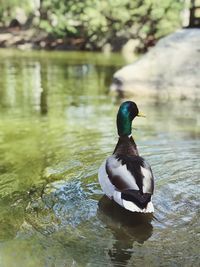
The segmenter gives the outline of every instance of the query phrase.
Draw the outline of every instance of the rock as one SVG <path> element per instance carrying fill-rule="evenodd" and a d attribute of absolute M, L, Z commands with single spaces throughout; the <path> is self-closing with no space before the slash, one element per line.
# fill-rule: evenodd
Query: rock
<path fill-rule="evenodd" d="M 133 95 L 148 95 L 164 97 L 173 97 L 181 99 L 186 99 L 188 98 L 193 99 L 200 98 L 199 90 L 200 88 L 199 78 L 200 60 L 200 29 L 182 29 L 160 40 L 156 46 L 134 63 L 126 66 L 119 70 L 114 74 L 113 81 L 111 88 L 112 91 L 117 91 L 121 93 L 127 93 Z"/>
<path fill-rule="evenodd" d="M 22 50 L 28 50 L 36 48 L 40 48 L 40 42 L 47 39 L 47 36 L 48 34 L 40 30 L 30 29 L 22 30 L 17 30 L 17 28 L 10 28 L 8 29 L 4 29 L 4 31 L 0 32 L 0 47 L 7 47 L 5 48 L 15 47 Z"/>

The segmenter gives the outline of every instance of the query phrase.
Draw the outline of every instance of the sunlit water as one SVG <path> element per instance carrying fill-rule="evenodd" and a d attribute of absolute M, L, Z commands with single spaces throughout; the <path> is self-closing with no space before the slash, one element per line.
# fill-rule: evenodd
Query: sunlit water
<path fill-rule="evenodd" d="M 54 53 L 33 53 L 23 54 L 2 50 L 0 54 L 0 172 L 0 267 L 44 266 L 48 267 L 89 266 L 200 266 L 199 246 L 200 232 L 199 222 L 200 134 L 200 106 L 196 103 L 181 102 L 176 103 L 171 100 L 162 102 L 140 98 L 136 100 L 141 111 L 147 114 L 147 119 L 139 118 L 135 119 L 133 133 L 141 155 L 145 157 L 151 165 L 156 177 L 156 185 L 154 197 L 155 213 L 153 217 L 133 214 L 125 211 L 104 197 L 97 180 L 97 171 L 104 158 L 111 154 L 117 140 L 115 117 L 120 101 L 107 93 L 114 71 L 126 62 L 118 55 L 107 57 L 100 54 Z"/>

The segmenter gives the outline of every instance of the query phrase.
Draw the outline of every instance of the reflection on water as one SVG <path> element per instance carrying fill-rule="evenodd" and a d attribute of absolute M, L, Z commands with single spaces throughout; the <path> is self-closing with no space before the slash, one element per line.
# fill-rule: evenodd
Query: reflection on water
<path fill-rule="evenodd" d="M 114 202 L 110 200 L 104 195 L 100 200 L 98 204 L 97 216 L 111 231 L 114 237 L 114 243 L 112 247 L 109 251 L 109 255 L 111 259 L 114 263 L 121 263 L 125 265 L 131 257 L 134 251 L 133 247 L 133 243 L 136 242 L 143 244 L 147 239 L 151 237 L 153 231 L 153 227 L 151 223 L 152 219 L 153 219 L 153 215 L 149 214 L 132 213 L 124 209 Z"/>
<path fill-rule="evenodd" d="M 136 215 L 124 210 L 104 197 L 97 180 L 97 172 L 102 160 L 111 154 L 117 141 L 115 123 L 117 110 L 121 100 L 108 94 L 108 88 L 112 78 L 112 73 L 124 63 L 118 54 L 108 58 L 98 54 L 50 53 L 18 53 L 0 51 L 0 66 L 1 70 L 0 91 L 0 266 L 28 266 L 64 266 L 193 266 L 200 266 L 198 237 L 199 227 L 199 184 L 200 168 L 199 164 L 200 152 L 200 131 L 199 104 L 187 102 L 162 102 L 140 98 L 136 100 L 141 111 L 147 114 L 147 119 L 134 119 L 134 136 L 140 152 L 150 163 L 156 177 L 156 187 L 153 199 L 156 220 L 150 216 Z"/>
<path fill-rule="evenodd" d="M 101 55 L 90 56 L 81 60 L 81 54 L 73 54 L 71 58 L 67 54 L 61 53 L 61 57 L 49 58 L 49 54 L 44 53 L 42 59 L 40 54 L 29 58 L 25 57 L 21 54 L 19 55 L 20 59 L 13 57 L 15 54 L 8 54 L 8 57 L 2 53 L 0 55 L 2 59 L 0 63 L 1 73 L 1 79 L 0 83 L 1 87 L 0 94 L 0 103 L 1 107 L 17 108 L 21 109 L 23 104 L 23 111 L 31 109 L 40 110 L 42 114 L 46 114 L 48 110 L 48 96 L 59 105 L 75 101 L 72 98 L 80 96 L 87 97 L 98 93 L 103 90 L 108 91 L 113 72 L 117 69 L 117 65 L 121 65 L 123 61 L 120 57 L 106 58 L 103 60 Z M 59 98 L 62 94 L 63 99 Z"/>

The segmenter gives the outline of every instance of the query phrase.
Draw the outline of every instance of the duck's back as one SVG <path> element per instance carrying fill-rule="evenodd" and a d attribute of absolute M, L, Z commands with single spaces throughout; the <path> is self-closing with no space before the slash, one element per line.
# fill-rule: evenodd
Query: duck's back
<path fill-rule="evenodd" d="M 132 138 L 130 138 L 124 146 L 124 140 L 119 140 L 117 145 L 112 156 L 108 157 L 106 161 L 102 164 L 99 170 L 99 181 L 102 188 L 104 192 L 108 197 L 112 198 L 119 204 L 127 209 L 132 211 L 143 212 L 153 212 L 153 206 L 151 202 L 151 195 L 153 194 L 154 186 L 154 180 L 151 168 L 147 162 L 141 157 L 138 154 L 137 148 Z"/>

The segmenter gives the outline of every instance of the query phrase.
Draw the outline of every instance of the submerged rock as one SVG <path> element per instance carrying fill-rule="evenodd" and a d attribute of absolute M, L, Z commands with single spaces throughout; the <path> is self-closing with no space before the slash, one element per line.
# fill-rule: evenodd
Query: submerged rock
<path fill-rule="evenodd" d="M 182 99 L 186 99 L 188 98 L 193 99 L 200 98 L 199 90 L 200 90 L 199 76 L 200 62 L 200 29 L 182 29 L 160 40 L 155 47 L 151 49 L 148 53 L 132 64 L 128 65 L 117 71 L 114 75 L 111 87 L 111 91 L 116 91 L 122 93 L 128 93 L 132 95 L 148 95 L 164 97 L 174 97 Z"/>

